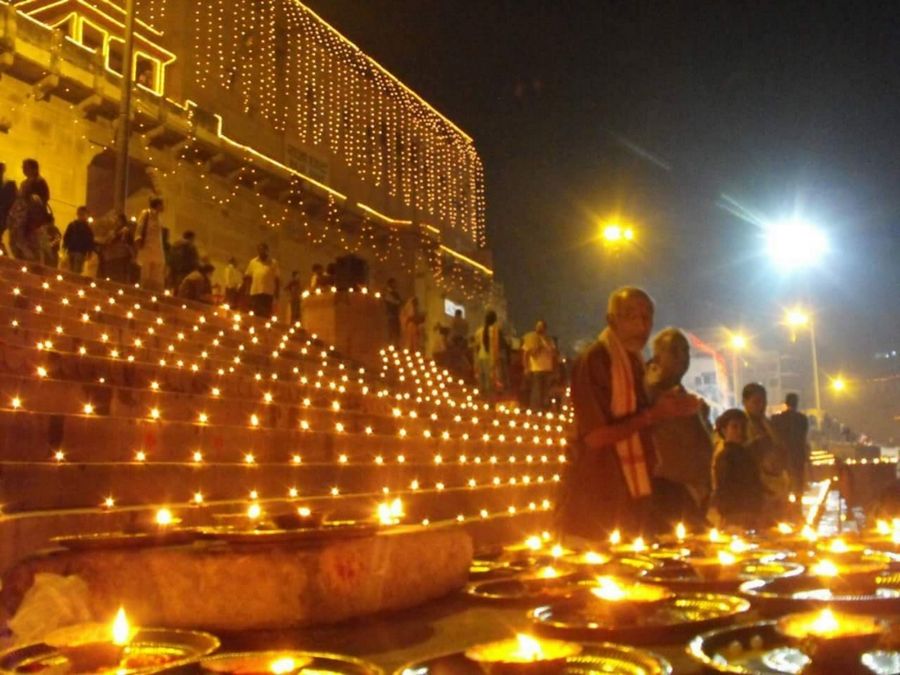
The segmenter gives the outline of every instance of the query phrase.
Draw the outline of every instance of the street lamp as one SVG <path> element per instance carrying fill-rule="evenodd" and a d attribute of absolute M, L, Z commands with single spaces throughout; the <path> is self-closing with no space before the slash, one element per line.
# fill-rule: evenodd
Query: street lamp
<path fill-rule="evenodd" d="M 827 251 L 828 243 L 824 232 L 803 220 L 792 219 L 771 224 L 767 227 L 766 240 L 768 254 L 777 268 L 781 271 L 789 271 L 795 269 L 810 267 L 818 262 Z"/>
<path fill-rule="evenodd" d="M 738 354 L 747 347 L 747 341 L 746 337 L 739 333 L 731 334 L 729 345 L 732 352 L 732 380 L 734 403 L 735 408 L 739 406 L 739 388 L 740 384 L 739 375 L 739 368 L 740 362 Z"/>
<path fill-rule="evenodd" d="M 821 399 L 818 368 L 818 364 L 815 331 L 815 324 L 812 315 L 801 308 L 796 308 L 789 310 L 786 314 L 785 321 L 788 326 L 795 330 L 806 327 L 809 328 L 813 374 L 815 404 L 817 411 L 821 410 Z"/>
<path fill-rule="evenodd" d="M 847 386 L 846 380 L 842 376 L 837 376 L 832 379 L 830 383 L 832 389 L 835 393 L 839 394 L 845 391 Z"/>
<path fill-rule="evenodd" d="M 601 236 L 604 242 L 609 245 L 616 246 L 633 241 L 635 237 L 635 233 L 632 227 L 628 226 L 624 226 L 614 221 L 602 225 Z"/>

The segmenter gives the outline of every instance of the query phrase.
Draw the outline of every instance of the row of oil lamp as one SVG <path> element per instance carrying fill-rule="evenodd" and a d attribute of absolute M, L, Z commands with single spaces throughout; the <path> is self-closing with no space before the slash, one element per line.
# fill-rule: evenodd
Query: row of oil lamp
<path fill-rule="evenodd" d="M 418 352 L 412 353 L 407 350 L 398 350 L 392 346 L 384 351 L 386 360 L 389 353 L 395 356 L 395 365 L 401 366 L 398 355 L 402 353 L 406 356 L 408 366 L 413 365 L 413 358 L 415 358 L 419 367 L 426 368 L 426 363 L 430 363 L 431 367 L 431 372 L 440 383 L 440 388 L 443 388 L 441 380 L 446 378 L 448 382 L 452 382 L 449 372 L 445 370 L 439 370 L 434 366 L 433 362 L 429 362 Z M 543 413 L 532 413 L 530 410 L 509 409 L 503 411 L 507 414 L 517 415 L 522 414 L 541 416 Z M 473 402 L 473 394 L 477 396 L 477 389 L 474 392 L 467 394 L 465 403 L 471 404 L 474 407 L 479 407 L 478 403 Z M 236 329 L 239 327 L 242 318 L 239 313 L 234 313 L 231 317 Z M 228 314 L 229 308 L 225 306 L 225 317 L 220 316 L 218 309 L 213 312 L 213 316 L 228 319 Z M 201 315 L 194 329 L 198 330 L 198 324 L 206 323 L 206 317 Z M 271 328 L 273 322 L 277 322 L 277 318 L 266 322 L 266 328 Z M 50 285 L 44 281 L 43 288 L 49 291 Z M 110 304 L 115 304 L 115 299 L 111 297 L 107 299 Z M 544 413 L 549 419 L 553 419 L 553 413 Z M 84 291 L 79 289 L 78 295 L 84 298 Z M 21 292 L 16 288 L 12 292 L 17 295 Z M 154 296 L 150 298 L 151 302 L 156 302 L 157 298 Z M 252 326 L 248 329 L 251 334 L 255 331 Z M 162 319 L 158 318 L 156 322 L 162 325 Z M 97 288 L 96 283 L 91 283 L 92 288 Z M 123 295 L 122 290 L 119 289 L 118 295 Z M 307 347 L 311 345 L 311 341 L 307 340 Z M 293 333 L 295 329 L 291 328 L 288 333 Z M 134 305 L 139 308 L 141 304 L 137 303 Z M 21 269 L 23 272 L 27 271 L 26 267 Z M 61 281 L 63 276 L 56 277 Z M 459 381 L 458 385 L 462 385 L 462 381 Z M 420 383 L 417 377 L 416 382 Z M 282 341 L 287 340 L 287 336 Z M 256 342 L 255 338 L 251 341 Z M 304 348 L 303 353 L 307 352 Z"/>
<path fill-rule="evenodd" d="M 39 350 L 52 349 L 52 341 L 42 341 L 38 343 Z M 339 385 L 333 380 L 327 384 L 330 389 L 346 390 L 343 384 Z M 122 356 L 118 349 L 113 349 L 109 352 L 110 358 L 115 360 Z M 536 443 L 546 442 L 548 444 L 554 443 L 551 438 L 541 439 L 536 435 L 532 440 Z M 39 366 L 37 372 L 39 378 L 43 378 L 47 376 L 46 368 Z M 523 429 L 528 430 L 533 426 L 536 431 L 539 427 L 538 422 L 533 425 L 526 421 L 522 426 Z M 363 384 L 364 380 L 361 377 L 359 381 L 362 387 L 361 392 L 365 395 L 369 394 L 369 387 Z M 556 423 L 555 432 L 561 432 L 565 430 L 562 424 Z M 87 355 L 88 351 L 86 347 L 82 346 L 78 352 L 82 355 Z M 554 428 L 549 424 L 545 423 L 543 426 L 545 431 L 550 432 Z M 457 414 L 453 421 L 458 424 L 463 421 L 460 415 Z M 300 378 L 300 384 L 308 384 L 309 380 L 305 376 Z M 516 420 L 510 420 L 509 423 L 510 428 L 517 428 Z M 174 365 L 184 367 L 184 360 L 177 360 Z M 387 390 L 378 390 L 378 396 L 381 397 L 387 394 Z M 195 371 L 199 371 L 199 366 L 191 363 L 190 368 Z M 167 359 L 162 359 L 159 364 L 162 366 L 168 365 Z M 134 355 L 129 355 L 123 357 L 130 361 L 134 361 Z M 320 389 L 323 385 L 321 380 L 317 380 L 315 385 Z M 416 417 L 416 412 L 412 410 L 407 413 L 410 417 Z M 345 375 L 341 377 L 341 382 L 347 382 L 349 378 Z M 481 421 L 477 417 L 473 417 L 473 425 Z M 494 426 L 499 426 L 499 419 L 493 419 Z M 394 408 L 394 415 L 396 418 L 399 408 Z M 174 355 L 174 346 L 170 345 L 169 349 Z M 422 434 L 432 433 L 436 432 L 425 430 Z M 448 397 L 449 393 L 446 391 L 443 392 L 444 397 Z M 18 327 L 18 321 L 14 319 L 13 324 Z M 236 356 L 236 363 L 240 363 L 240 357 Z M 220 369 L 221 374 L 225 375 L 225 369 Z M 530 411 L 525 411 L 526 416 L 530 416 Z M 434 403 L 439 404 L 441 399 L 437 399 Z M 444 385 L 443 382 L 438 385 L 443 389 Z M 202 355 L 205 359 L 207 355 L 205 351 Z M 448 404 L 455 401 L 448 399 Z M 437 415 L 432 412 L 432 419 Z M 564 439 L 559 439 L 561 445 Z M 478 406 L 474 405 L 472 407 L 477 409 Z M 437 394 L 437 389 L 432 392 Z M 106 338 L 105 334 L 100 338 Z M 552 417 L 547 418 L 548 422 Z M 324 374 L 320 370 L 320 375 Z M 298 371 L 297 367 L 293 370 Z"/>

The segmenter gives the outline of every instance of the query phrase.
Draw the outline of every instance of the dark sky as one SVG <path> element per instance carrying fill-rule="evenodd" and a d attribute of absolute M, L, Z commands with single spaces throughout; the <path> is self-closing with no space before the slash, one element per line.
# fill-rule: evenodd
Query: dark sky
<path fill-rule="evenodd" d="M 486 166 L 489 240 L 499 277 L 506 285 L 513 320 L 520 332 L 542 315 L 567 346 L 599 331 L 606 292 L 627 281 L 645 285 L 658 300 L 658 323 L 703 329 L 743 324 L 762 346 L 779 348 L 786 334 L 777 324 L 785 305 L 804 297 L 816 306 L 823 369 L 870 368 L 875 350 L 900 347 L 900 7 L 896 2 L 663 2 L 603 2 L 599 0 L 307 0 L 307 4 L 473 136 Z M 760 228 L 722 208 L 724 195 L 764 218 L 797 213 L 828 230 L 832 250 L 820 269 L 787 277 L 778 274 L 764 255 Z M 639 248 L 612 258 L 595 240 L 598 219 L 618 212 L 637 227 Z"/>

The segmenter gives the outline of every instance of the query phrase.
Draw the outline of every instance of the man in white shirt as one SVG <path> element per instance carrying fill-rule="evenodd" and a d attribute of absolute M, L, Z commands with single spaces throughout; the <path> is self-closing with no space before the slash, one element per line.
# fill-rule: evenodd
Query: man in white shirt
<path fill-rule="evenodd" d="M 260 243 L 258 247 L 258 255 L 249 262 L 244 276 L 245 282 L 249 282 L 250 310 L 257 316 L 269 318 L 273 315 L 273 306 L 279 295 L 280 287 L 280 274 L 277 262 L 270 258 L 268 244 Z"/>
<path fill-rule="evenodd" d="M 523 337 L 522 349 L 525 371 L 529 388 L 529 405 L 532 410 L 543 410 L 547 407 L 550 387 L 556 364 L 557 351 L 554 342 L 546 333 L 546 321 L 538 320 L 534 331 L 527 334 Z"/>

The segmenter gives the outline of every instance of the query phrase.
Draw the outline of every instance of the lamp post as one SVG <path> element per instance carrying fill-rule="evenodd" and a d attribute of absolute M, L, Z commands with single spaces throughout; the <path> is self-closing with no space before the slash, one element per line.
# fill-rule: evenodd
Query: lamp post
<path fill-rule="evenodd" d="M 809 327 L 813 376 L 815 404 L 817 411 L 821 410 L 821 398 L 818 367 L 817 350 L 815 332 L 815 323 L 811 315 L 807 312 L 801 309 L 793 309 L 788 312 L 786 316 L 786 324 L 794 329 L 804 327 Z"/>
<path fill-rule="evenodd" d="M 133 79 L 134 26 L 135 16 L 134 0 L 126 0 L 124 9 L 125 15 L 125 26 L 119 111 L 116 132 L 116 158 L 114 184 L 114 210 L 117 215 L 125 212 L 125 206 L 127 195 L 129 154 L 131 103 Z"/>

